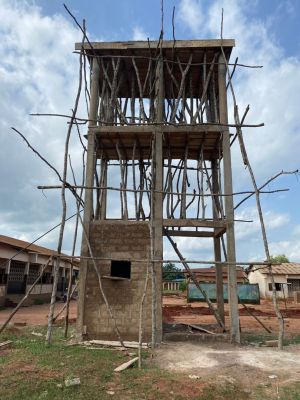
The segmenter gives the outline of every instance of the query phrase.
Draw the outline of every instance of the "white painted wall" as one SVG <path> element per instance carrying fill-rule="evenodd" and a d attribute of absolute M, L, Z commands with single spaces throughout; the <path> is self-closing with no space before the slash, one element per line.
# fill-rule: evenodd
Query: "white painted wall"
<path fill-rule="evenodd" d="M 51 284 L 45 284 L 41 285 L 36 285 L 33 289 L 31 293 L 32 294 L 47 294 L 52 293 L 52 289 L 53 285 Z M 27 290 L 28 290 L 30 286 L 31 285 L 27 286 Z"/>
<path fill-rule="evenodd" d="M 259 285 L 259 289 L 261 298 L 271 298 L 272 296 L 272 291 L 269 290 L 269 283 L 271 283 L 271 278 L 268 274 L 264 274 L 262 273 L 258 270 L 254 271 L 252 271 L 248 274 L 248 278 L 250 283 L 256 283 Z M 283 290 L 279 291 L 277 291 L 277 297 L 280 298 L 288 297 L 287 277 L 284 275 L 274 275 L 274 279 L 275 283 L 283 283 Z"/>

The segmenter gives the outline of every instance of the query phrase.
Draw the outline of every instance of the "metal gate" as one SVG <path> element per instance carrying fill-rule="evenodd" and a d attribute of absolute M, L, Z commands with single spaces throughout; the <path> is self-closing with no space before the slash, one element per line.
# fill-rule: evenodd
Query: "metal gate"
<path fill-rule="evenodd" d="M 291 297 L 293 296 L 293 292 L 298 291 L 300 291 L 300 279 L 287 279 L 288 287 L 288 293 L 289 297 Z"/>
<path fill-rule="evenodd" d="M 10 268 L 10 272 L 8 276 L 7 289 L 7 293 L 10 294 L 24 294 L 25 292 L 24 271 L 25 273 L 25 263 L 17 261 L 12 261 L 11 264 Z"/>

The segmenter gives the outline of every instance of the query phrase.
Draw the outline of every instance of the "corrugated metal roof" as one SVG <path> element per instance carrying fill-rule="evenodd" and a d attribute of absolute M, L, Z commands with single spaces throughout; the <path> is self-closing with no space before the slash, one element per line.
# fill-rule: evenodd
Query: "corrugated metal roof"
<path fill-rule="evenodd" d="M 23 249 L 27 251 L 49 256 L 54 255 L 58 255 L 57 251 L 47 248 L 33 244 L 31 244 L 28 242 L 3 235 L 0 235 L 0 243 L 2 243 L 13 247 L 17 249 Z M 75 259 L 74 258 L 74 263 L 78 263 L 80 261 Z M 68 256 L 62 253 L 64 256 L 68 257 Z"/>
<path fill-rule="evenodd" d="M 211 267 L 209 268 L 191 268 L 192 272 L 198 277 L 200 276 L 211 277 L 215 277 L 216 274 L 215 267 Z M 237 272 L 237 278 L 245 278 L 246 276 L 245 272 L 244 271 L 241 267 L 238 267 L 236 268 Z M 223 278 L 227 278 L 227 268 L 222 268 Z"/>
<path fill-rule="evenodd" d="M 274 265 L 272 266 L 272 270 L 273 274 L 280 275 L 300 275 L 300 263 L 290 262 L 288 263 L 283 263 L 279 265 Z M 269 273 L 268 268 L 261 268 L 261 266 L 259 266 L 253 265 L 254 269 L 257 267 L 262 274 L 267 274 Z"/>

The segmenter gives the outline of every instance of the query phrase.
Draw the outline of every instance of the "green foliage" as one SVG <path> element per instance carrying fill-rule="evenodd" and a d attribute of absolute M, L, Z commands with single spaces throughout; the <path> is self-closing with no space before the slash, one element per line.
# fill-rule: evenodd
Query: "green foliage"
<path fill-rule="evenodd" d="M 163 270 L 162 275 L 163 280 L 168 280 L 170 281 L 176 279 L 180 279 L 184 278 L 184 274 L 182 273 L 180 268 L 176 267 L 173 263 L 166 263 L 165 265 L 164 263 L 162 270 Z"/>
<path fill-rule="evenodd" d="M 276 256 L 271 256 L 270 259 L 271 257 L 271 262 L 276 263 L 286 263 L 290 262 L 288 258 L 285 254 L 280 254 Z"/>
<path fill-rule="evenodd" d="M 39 298 L 35 298 L 37 299 L 34 299 L 33 303 L 35 304 L 33 305 L 41 305 L 45 303 L 43 299 Z"/>
<path fill-rule="evenodd" d="M 187 283 L 188 282 L 184 281 L 180 283 L 179 290 L 183 292 L 186 291 L 187 287 Z"/>

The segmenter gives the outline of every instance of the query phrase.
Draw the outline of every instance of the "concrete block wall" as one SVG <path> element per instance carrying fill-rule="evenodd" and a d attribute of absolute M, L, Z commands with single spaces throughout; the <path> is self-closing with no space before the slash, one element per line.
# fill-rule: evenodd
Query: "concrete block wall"
<path fill-rule="evenodd" d="M 139 262 L 131 261 L 131 275 L 129 280 L 113 280 L 105 278 L 111 275 L 111 261 L 97 261 L 97 266 L 101 274 L 103 288 L 117 322 L 118 327 L 124 340 L 138 340 L 139 311 L 141 298 L 143 293 L 147 267 L 147 260 L 150 255 L 150 235 L 148 222 L 103 220 L 91 222 L 90 227 L 90 240 L 93 251 L 95 257 L 102 257 L 120 260 L 140 259 L 145 261 Z M 92 339 L 117 340 L 113 327 L 113 323 L 109 316 L 106 305 L 99 289 L 98 279 L 92 263 L 88 262 L 85 291 L 83 325 L 85 326 L 87 338 Z M 143 341 L 151 341 L 152 313 L 152 300 L 151 275 L 149 275 L 148 288 L 146 294 L 144 305 L 143 332 Z M 156 319 L 158 330 L 158 341 L 161 341 L 162 329 L 162 302 L 161 266 L 157 265 L 156 269 L 157 275 L 157 311 Z"/>

